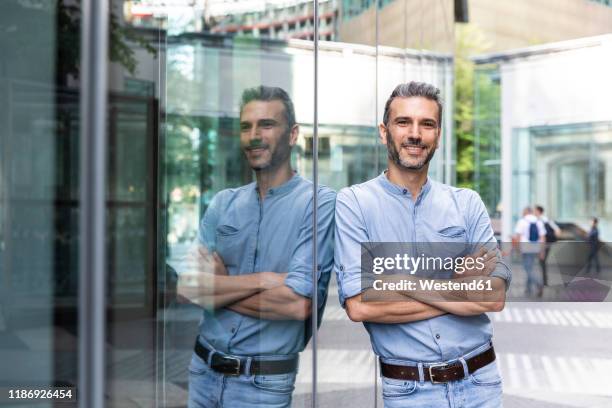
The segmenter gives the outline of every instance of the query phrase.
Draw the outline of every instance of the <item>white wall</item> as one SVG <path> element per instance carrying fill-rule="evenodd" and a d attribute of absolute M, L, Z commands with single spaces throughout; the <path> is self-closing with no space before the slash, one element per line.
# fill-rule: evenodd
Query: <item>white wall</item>
<path fill-rule="evenodd" d="M 502 236 L 504 240 L 509 239 L 512 232 L 512 178 L 513 160 L 522 160 L 512 156 L 513 136 L 513 129 L 527 127 L 605 121 L 612 121 L 612 110 L 610 106 L 610 99 L 612 95 L 612 35 L 607 35 L 531 48 L 533 53 L 529 55 L 530 48 L 516 53 L 508 53 L 500 62 L 501 86 L 502 92 L 501 111 L 502 159 Z"/>
<path fill-rule="evenodd" d="M 231 43 L 227 46 L 203 46 L 196 41 L 183 45 L 184 66 L 194 84 L 194 90 L 188 95 L 173 95 L 169 88 L 168 111 L 194 115 L 238 117 L 240 95 L 245 88 L 261 85 L 278 86 L 288 91 L 294 101 L 297 121 L 308 125 L 314 122 L 314 51 L 312 41 L 291 40 L 288 45 L 253 42 Z M 419 54 L 413 51 L 323 41 L 319 43 L 318 92 L 318 122 L 322 125 L 363 126 L 374 127 L 382 120 L 385 101 L 398 83 L 414 80 L 429 82 L 442 89 L 446 112 L 452 112 L 452 62 L 447 56 Z M 452 114 L 447 114 L 444 121 L 442 145 L 432 164 L 432 169 L 440 181 L 449 180 L 452 150 L 446 141 L 452 134 Z M 169 64 L 177 57 L 175 52 L 177 45 L 170 43 L 168 55 Z M 375 132 L 372 143 L 376 143 Z"/>

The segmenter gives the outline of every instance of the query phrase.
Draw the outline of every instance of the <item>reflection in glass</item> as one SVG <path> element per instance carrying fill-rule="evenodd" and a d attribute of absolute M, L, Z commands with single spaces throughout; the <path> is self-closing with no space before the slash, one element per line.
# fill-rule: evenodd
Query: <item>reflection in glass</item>
<path fill-rule="evenodd" d="M 193 303 L 203 308 L 196 344 L 189 368 L 189 403 L 196 405 L 214 404 L 218 395 L 238 406 L 258 406 L 262 404 L 289 406 L 294 388 L 298 363 L 298 353 L 303 351 L 310 337 L 310 316 L 313 287 L 317 287 L 321 313 L 324 307 L 333 256 L 332 251 L 333 217 L 335 192 L 322 186 L 318 191 L 317 217 L 318 283 L 312 283 L 313 247 L 313 184 L 295 173 L 291 166 L 291 152 L 299 137 L 299 126 L 296 122 L 293 104 L 286 92 L 278 87 L 261 86 L 244 90 L 240 103 L 239 136 L 240 148 L 255 176 L 255 182 L 236 188 L 225 189 L 214 195 L 203 217 L 198 233 L 197 243 L 180 267 L 178 287 L 179 299 Z"/>

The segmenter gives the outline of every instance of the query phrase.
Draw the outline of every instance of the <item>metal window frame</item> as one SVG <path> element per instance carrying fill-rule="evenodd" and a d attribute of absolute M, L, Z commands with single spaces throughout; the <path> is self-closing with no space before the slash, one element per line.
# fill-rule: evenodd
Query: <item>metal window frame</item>
<path fill-rule="evenodd" d="M 318 369 L 317 365 L 318 353 L 318 247 L 318 175 L 318 156 L 319 150 L 318 143 L 319 139 L 318 134 L 318 59 L 319 37 L 319 7 L 318 0 L 313 0 L 313 9 L 314 13 L 313 17 L 314 31 L 313 35 L 314 69 L 314 99 L 313 126 L 313 140 L 312 144 L 313 156 L 313 235 L 312 256 L 313 254 L 312 275 L 313 290 L 311 299 L 312 349 L 312 408 L 317 408 L 317 373 Z"/>
<path fill-rule="evenodd" d="M 82 1 L 81 21 L 80 118 L 80 158 L 79 271 L 79 291 L 78 295 L 79 335 L 78 369 L 79 408 L 103 408 L 105 391 L 106 283 L 105 242 L 106 237 L 105 218 L 106 184 L 106 131 L 108 64 L 109 0 Z"/>

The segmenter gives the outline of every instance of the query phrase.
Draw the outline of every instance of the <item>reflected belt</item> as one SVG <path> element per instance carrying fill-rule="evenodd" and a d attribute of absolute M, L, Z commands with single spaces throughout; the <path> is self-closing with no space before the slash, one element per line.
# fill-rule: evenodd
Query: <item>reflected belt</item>
<path fill-rule="evenodd" d="M 465 375 L 462 363 L 459 360 L 450 364 L 424 364 L 423 368 L 424 380 L 434 383 L 444 383 L 463 379 Z M 381 361 L 380 364 L 382 376 L 394 379 L 419 381 L 419 371 L 417 366 L 406 366 L 386 364 Z M 492 345 L 489 349 L 477 355 L 465 360 L 470 374 L 494 361 L 496 356 Z"/>
<path fill-rule="evenodd" d="M 209 367 L 217 372 L 227 375 L 239 375 L 246 374 L 249 358 L 250 360 L 250 369 L 247 371 L 252 375 L 270 375 L 290 373 L 297 371 L 298 361 L 298 357 L 284 360 L 262 360 L 255 357 L 251 358 L 228 355 L 222 354 L 218 352 L 213 352 L 205 347 L 196 339 L 194 351 L 204 362 L 208 364 L 210 353 L 212 356 Z"/>

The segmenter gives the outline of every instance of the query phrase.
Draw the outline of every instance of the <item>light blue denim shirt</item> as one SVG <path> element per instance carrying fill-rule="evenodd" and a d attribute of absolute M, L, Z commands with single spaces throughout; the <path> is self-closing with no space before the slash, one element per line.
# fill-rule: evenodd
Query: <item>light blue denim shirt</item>
<path fill-rule="evenodd" d="M 488 214 L 484 205 L 478 194 L 471 190 L 451 187 L 428 179 L 416 201 L 412 199 L 410 191 L 391 183 L 384 172 L 379 176 L 367 182 L 342 189 L 338 194 L 336 202 L 336 228 L 334 266 L 339 284 L 340 301 L 344 305 L 345 300 L 362 292 L 361 271 L 361 242 L 456 242 L 464 241 L 467 245 L 476 247 L 476 243 L 496 243 Z M 385 361 L 402 360 L 430 362 L 445 361 L 459 357 L 484 344 L 492 338 L 492 326 L 486 314 L 465 317 L 449 314 L 416 322 L 397 324 L 363 323 L 370 336 L 374 352 Z M 511 278 L 510 270 L 503 262 L 499 261 L 492 275 L 504 279 L 508 285 Z"/>
<path fill-rule="evenodd" d="M 313 207 L 313 184 L 296 174 L 283 185 L 270 189 L 262 202 L 255 182 L 238 188 L 222 190 L 214 197 L 202 220 L 199 231 L 199 241 L 212 252 L 216 251 L 224 261 L 229 275 L 241 275 L 266 271 L 288 273 L 285 284 L 298 294 L 305 297 L 312 297 Z M 290 320 L 270 320 L 253 318 L 225 308 L 213 310 L 205 309 L 200 324 L 200 340 L 209 347 L 224 353 L 245 356 L 283 356 L 295 354 L 303 350 L 310 336 L 309 322 Z M 333 262 L 333 230 L 335 191 L 321 185 L 318 191 L 317 217 L 318 221 L 318 297 L 321 315 L 326 298 L 326 294 Z"/>

